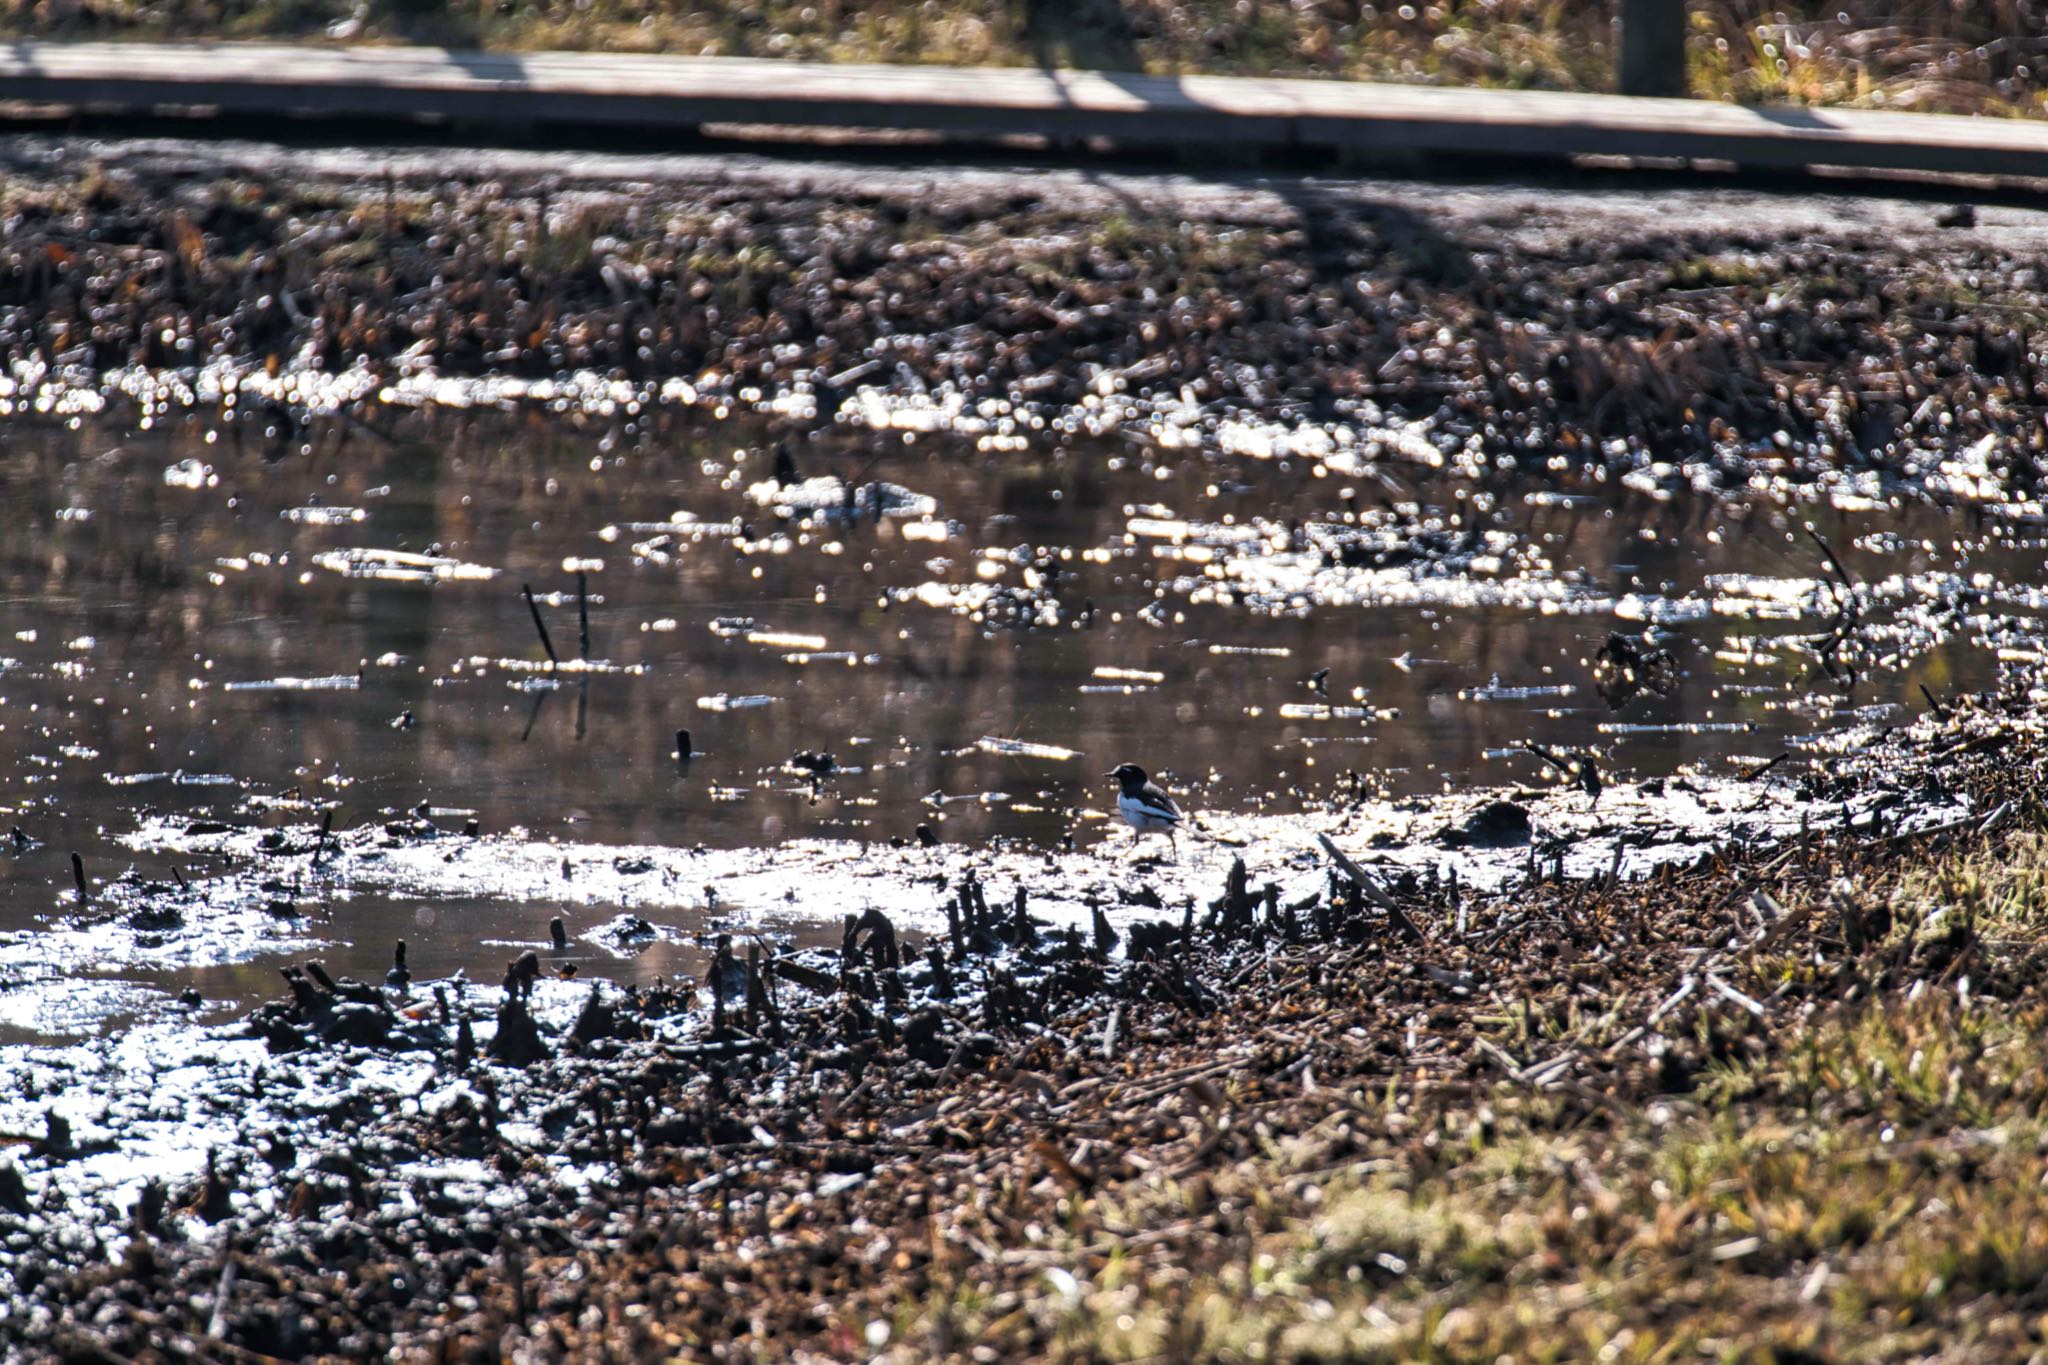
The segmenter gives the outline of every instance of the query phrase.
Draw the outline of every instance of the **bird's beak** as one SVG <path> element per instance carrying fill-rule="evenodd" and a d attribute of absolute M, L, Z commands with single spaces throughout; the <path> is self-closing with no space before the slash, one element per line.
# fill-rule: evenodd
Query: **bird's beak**
<path fill-rule="evenodd" d="M 1119 775 L 1113 771 L 1101 775 L 1105 778 L 1114 778 Z"/>

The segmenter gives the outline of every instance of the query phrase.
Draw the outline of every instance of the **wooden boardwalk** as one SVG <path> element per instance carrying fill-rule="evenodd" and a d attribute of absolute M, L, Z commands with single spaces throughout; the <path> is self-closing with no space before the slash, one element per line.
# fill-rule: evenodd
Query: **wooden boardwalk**
<path fill-rule="evenodd" d="M 522 125 L 595 124 L 683 129 L 713 123 L 920 131 L 959 136 L 1099 137 L 1124 145 L 1166 148 L 1288 148 L 1327 153 L 1471 153 L 1553 159 L 1592 156 L 1721 160 L 1754 167 L 1831 166 L 1875 170 L 2048 178 L 2048 123 L 1857 111 L 1752 108 L 1712 102 L 1551 93 L 1462 90 L 1326 81 L 1150 76 L 1105 72 L 867 66 L 558 52 L 505 54 L 409 48 L 204 44 L 78 44 L 0 42 L 0 100 L 143 113 L 162 108 L 325 118 L 427 118 Z"/>

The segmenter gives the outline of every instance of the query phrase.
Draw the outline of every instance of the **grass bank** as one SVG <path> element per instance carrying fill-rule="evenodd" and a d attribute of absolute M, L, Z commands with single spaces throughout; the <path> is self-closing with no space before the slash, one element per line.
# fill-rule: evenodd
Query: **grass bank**
<path fill-rule="evenodd" d="M 2048 1016 L 2037 982 L 2048 893 L 2048 839 L 2035 833 L 1865 873 L 1856 883 L 1795 889 L 1779 907 L 1803 926 L 1780 951 L 1749 950 L 1664 1016 L 1669 1046 L 1624 1042 L 1658 1012 L 1652 999 L 1535 1002 L 1510 996 L 1480 1020 L 1474 1048 L 1494 1063 L 1492 1077 L 1410 1086 L 1399 1065 L 1365 1085 L 1303 1067 L 1301 1094 L 1191 1088 L 1180 1107 L 1204 1142 L 1142 1160 L 1144 1174 L 1103 1187 L 1071 1189 L 1042 1229 L 981 1225 L 996 1259 L 962 1259 L 893 1318 L 909 1359 L 922 1347 L 1079 1360 L 1627 1360 L 2019 1359 L 2040 1348 L 2048 1241 L 2040 1167 L 2048 1083 L 2036 1042 Z M 1877 909 L 1893 926 L 1851 967 L 1829 943 L 1836 917 Z M 1722 898 L 1693 898 L 1693 912 L 1728 914 L 1738 943 L 1772 937 L 1742 903 L 1748 877 L 1735 877 Z M 1577 1065 L 1640 1050 L 1646 1082 L 1619 1090 L 1575 1082 Z M 1341 1040 L 1296 996 L 1267 1031 Z M 1200 1150 L 1232 1129 L 1248 1129 L 1249 1156 L 1210 1165 Z"/>
<path fill-rule="evenodd" d="M 395 0 L 12 0 L 0 10 L 0 34 L 25 37 L 190 39 L 196 37 L 416 43 L 517 50 L 554 48 L 789 58 L 820 61 L 1069 66 L 1174 73 L 1301 76 L 1598 92 L 1612 87 L 1617 4 L 1541 0 L 1444 0 L 1415 4 L 1336 0 L 1249 4 L 1220 0 L 1012 0 L 992 7 L 944 0 L 729 0 L 685 5 L 666 0 L 513 0 L 468 6 Z M 1694 88 L 1707 98 L 2034 116 L 2048 113 L 2048 94 L 2034 78 L 2048 43 L 2048 18 L 2037 5 L 2005 0 L 1959 5 L 1927 0 L 1708 0 L 1692 3 L 1691 71 Z"/>

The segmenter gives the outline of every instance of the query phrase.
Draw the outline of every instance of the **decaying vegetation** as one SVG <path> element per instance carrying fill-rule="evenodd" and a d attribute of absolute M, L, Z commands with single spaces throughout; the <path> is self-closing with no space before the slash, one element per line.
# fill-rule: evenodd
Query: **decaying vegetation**
<path fill-rule="evenodd" d="M 244 176 L 174 180 L 129 166 L 19 171 L 0 188 L 0 358 L 31 373 L 185 367 L 232 358 L 330 371 L 429 365 L 448 375 L 546 376 L 581 367 L 640 381 L 685 375 L 732 389 L 814 383 L 826 413 L 856 380 L 1068 408 L 1112 381 L 1133 392 L 1183 390 L 1211 405 L 1325 420 L 1369 402 L 1394 418 L 1427 418 L 1524 462 L 1738 458 L 1756 447 L 1913 478 L 1956 449 L 1992 437 L 2014 492 L 2031 488 L 2045 439 L 2033 407 L 2048 384 L 2048 289 L 2029 250 L 1923 220 L 1918 229 L 1638 225 L 1625 237 L 1588 233 L 1523 201 L 1496 214 L 1423 214 L 1364 195 L 1300 184 L 1238 207 L 1125 198 L 1113 211 L 1012 188 L 933 194 L 802 192 L 774 202 L 747 185 L 595 192 L 518 179 L 361 184 Z"/>

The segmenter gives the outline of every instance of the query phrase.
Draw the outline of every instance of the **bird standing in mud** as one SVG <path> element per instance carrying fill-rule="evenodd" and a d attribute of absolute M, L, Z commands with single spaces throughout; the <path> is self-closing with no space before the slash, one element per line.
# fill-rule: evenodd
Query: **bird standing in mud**
<path fill-rule="evenodd" d="M 1134 829 L 1138 837 L 1154 833 L 1166 833 L 1177 857 L 1176 832 L 1183 818 L 1182 813 L 1168 794 L 1138 765 L 1125 762 L 1106 775 L 1118 781 L 1120 789 L 1117 801 L 1117 811 L 1121 818 Z"/>

